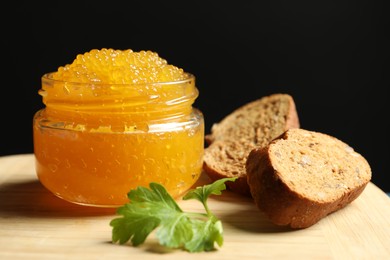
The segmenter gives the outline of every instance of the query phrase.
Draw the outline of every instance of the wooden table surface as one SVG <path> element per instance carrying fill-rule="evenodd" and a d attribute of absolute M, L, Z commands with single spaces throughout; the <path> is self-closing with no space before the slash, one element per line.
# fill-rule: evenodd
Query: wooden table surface
<path fill-rule="evenodd" d="M 168 250 L 160 246 L 152 233 L 144 244 L 136 248 L 129 244 L 119 245 L 111 243 L 111 233 L 110 220 L 116 217 L 114 209 L 106 209 L 80 206 L 66 202 L 54 196 L 40 184 L 35 173 L 33 154 L 23 154 L 0 157 L 0 259 L 112 259 L 268 259 L 390 259 L 390 198 L 371 182 L 360 197 L 345 208 L 325 218 L 310 228 L 295 231 L 275 226 L 269 222 L 256 207 L 251 199 L 226 191 L 222 195 L 210 198 L 209 207 L 222 221 L 224 229 L 224 245 L 213 252 L 191 253 L 179 250 Z M 179 201 L 179 205 L 186 211 L 203 211 L 202 205 L 196 201 Z M 205 184 L 208 180 L 204 174 L 198 184 Z"/>

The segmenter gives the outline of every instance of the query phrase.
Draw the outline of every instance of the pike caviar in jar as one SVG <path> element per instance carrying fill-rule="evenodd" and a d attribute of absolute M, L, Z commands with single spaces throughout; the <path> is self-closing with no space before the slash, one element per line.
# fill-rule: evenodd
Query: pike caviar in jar
<path fill-rule="evenodd" d="M 170 65 L 156 53 L 149 51 L 135 52 L 131 50 L 96 49 L 77 56 L 73 63 L 60 68 L 56 71 L 42 76 L 42 87 L 39 93 L 43 97 L 44 108 L 35 113 L 33 124 L 34 148 L 37 175 L 41 183 L 56 196 L 71 202 L 84 205 L 104 207 L 115 207 L 128 202 L 127 193 L 138 186 L 148 186 L 151 181 L 162 184 L 173 197 L 177 197 L 192 186 L 200 176 L 203 160 L 204 138 L 204 121 L 202 113 L 192 106 L 198 95 L 194 76 L 177 67 Z"/>

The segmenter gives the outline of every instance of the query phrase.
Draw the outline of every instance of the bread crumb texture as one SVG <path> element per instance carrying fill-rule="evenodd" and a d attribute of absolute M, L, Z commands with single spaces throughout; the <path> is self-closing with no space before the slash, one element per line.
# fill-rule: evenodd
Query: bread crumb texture
<path fill-rule="evenodd" d="M 371 175 L 370 167 L 364 158 L 351 147 L 345 143 L 335 138 L 325 134 L 306 131 L 289 131 L 284 138 L 277 141 L 270 145 L 269 152 L 271 158 L 271 162 L 275 169 L 279 178 L 284 180 L 286 184 L 292 191 L 299 192 L 309 199 L 321 202 L 336 199 L 346 192 L 364 184 L 370 179 Z"/>
<path fill-rule="evenodd" d="M 249 187 L 247 183 L 245 165 L 247 157 L 250 151 L 257 147 L 263 147 L 290 127 L 299 127 L 299 122 L 294 101 L 290 95 L 277 93 L 251 102 L 235 110 L 218 123 L 216 123 L 212 126 L 210 134 L 205 136 L 206 141 L 208 145 L 205 150 L 204 161 L 204 171 L 214 180 L 226 177 L 237 177 L 240 178 L 233 183 L 227 183 L 228 187 L 233 191 L 250 196 Z"/>
<path fill-rule="evenodd" d="M 263 149 L 254 149 L 249 156 L 246 166 L 248 177 L 248 181 L 252 195 L 255 199 L 256 204 L 277 224 L 301 228 L 310 226 L 318 221 L 323 217 L 345 206 L 358 197 L 371 178 L 371 169 L 365 158 L 344 142 L 327 134 L 301 129 L 290 129 Z"/>

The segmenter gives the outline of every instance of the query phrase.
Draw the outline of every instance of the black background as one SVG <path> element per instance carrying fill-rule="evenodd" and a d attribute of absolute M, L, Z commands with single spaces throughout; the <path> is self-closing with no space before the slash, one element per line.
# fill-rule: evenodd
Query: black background
<path fill-rule="evenodd" d="M 38 92 L 41 75 L 73 61 L 76 55 L 95 49 L 105 48 L 143 50 L 155 51 L 169 62 L 195 75 L 200 95 L 194 105 L 204 113 L 207 133 L 213 123 L 220 120 L 234 109 L 250 101 L 272 93 L 282 92 L 291 94 L 295 99 L 302 128 L 323 132 L 334 136 L 349 144 L 369 161 L 373 172 L 373 182 L 385 191 L 390 192 L 389 146 L 388 131 L 389 69 L 388 10 L 383 1 L 279 1 L 127 1 L 48 1 L 44 4 L 37 1 L 12 1 L 2 4 L 1 13 L 1 74 L 1 100 L 0 155 L 8 155 L 33 152 L 32 131 L 32 118 L 34 113 L 43 106 Z"/>

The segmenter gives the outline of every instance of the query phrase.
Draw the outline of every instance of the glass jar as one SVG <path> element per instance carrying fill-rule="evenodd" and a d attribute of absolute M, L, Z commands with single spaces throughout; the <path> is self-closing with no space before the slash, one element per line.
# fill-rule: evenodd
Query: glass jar
<path fill-rule="evenodd" d="M 115 207 L 128 202 L 127 193 L 138 186 L 148 186 L 151 181 L 162 184 L 173 197 L 177 197 L 191 187 L 198 179 L 202 169 L 204 145 L 204 121 L 202 113 L 192 106 L 198 95 L 194 76 L 187 73 L 187 79 L 181 81 L 147 84 L 106 84 L 76 83 L 53 80 L 51 72 L 42 76 L 42 89 L 38 92 L 43 98 L 44 108 L 36 112 L 33 123 L 34 150 L 37 176 L 42 184 L 58 197 L 77 204 L 105 207 Z"/>

